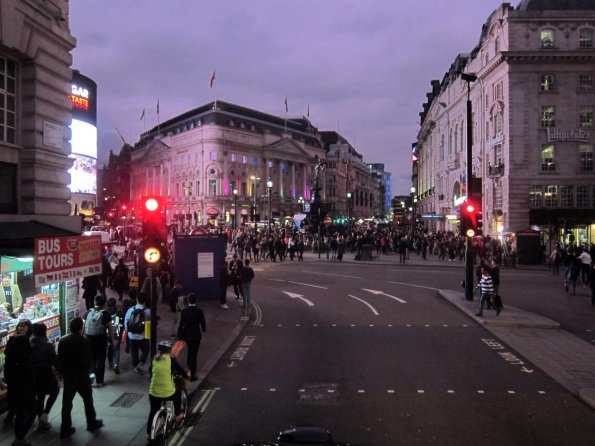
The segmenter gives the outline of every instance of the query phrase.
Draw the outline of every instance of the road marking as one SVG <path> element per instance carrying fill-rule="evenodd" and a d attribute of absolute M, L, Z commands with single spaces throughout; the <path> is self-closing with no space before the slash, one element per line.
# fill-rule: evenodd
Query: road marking
<path fill-rule="evenodd" d="M 387 281 L 388 283 L 395 284 L 404 285 L 414 287 L 427 289 L 437 291 L 439 291 L 439 288 L 430 287 L 426 286 L 417 285 L 403 282 Z"/>
<path fill-rule="evenodd" d="M 388 297 L 397 301 L 400 303 L 406 303 L 406 301 L 397 297 L 393 296 L 382 291 L 369 289 L 361 289 L 375 295 L 382 295 Z"/>
<path fill-rule="evenodd" d="M 292 281 L 288 281 L 288 283 L 290 283 L 307 286 L 310 287 L 322 289 L 327 290 L 328 288 L 326 287 L 315 285 L 304 283 Z"/>
<path fill-rule="evenodd" d="M 379 314 L 373 306 L 367 302 L 362 299 L 352 295 L 349 295 L 349 297 L 353 298 L 361 302 L 370 308 L 370 309 L 375 316 L 379 316 Z"/>
<path fill-rule="evenodd" d="M 309 306 L 314 306 L 314 303 L 313 303 L 299 294 L 293 293 L 287 291 L 283 291 L 283 293 L 287 294 L 290 298 L 295 299 L 295 298 L 299 299 L 303 301 Z"/>
<path fill-rule="evenodd" d="M 201 391 L 203 394 L 191 412 L 193 416 L 198 413 L 204 413 L 214 396 L 216 391 L 221 389 L 217 388 L 216 389 L 206 390 Z M 182 444 L 188 439 L 189 435 L 195 426 L 192 425 L 187 427 L 184 431 L 179 430 L 174 434 L 170 443 L 174 445 L 178 443 Z"/>
<path fill-rule="evenodd" d="M 390 271 L 397 272 L 404 272 L 408 273 L 413 272 L 420 272 L 427 273 L 428 271 L 429 270 L 424 270 L 404 269 L 398 269 L 400 270 L 395 269 L 391 269 Z M 432 274 L 437 273 L 441 273 L 448 274 L 452 273 L 452 271 L 448 271 L 432 270 Z"/>
<path fill-rule="evenodd" d="M 316 272 L 312 271 L 308 271 L 302 270 L 302 272 L 312 274 L 323 275 L 327 276 L 340 277 L 350 278 L 357 279 L 362 279 L 362 277 L 346 275 L 335 274 L 327 273 Z"/>

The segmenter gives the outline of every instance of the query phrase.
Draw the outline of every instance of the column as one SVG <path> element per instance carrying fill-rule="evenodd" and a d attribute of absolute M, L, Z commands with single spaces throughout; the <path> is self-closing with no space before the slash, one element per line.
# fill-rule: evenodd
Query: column
<path fill-rule="evenodd" d="M 284 198 L 283 177 L 283 172 L 282 165 L 283 161 L 282 160 L 278 160 L 278 186 L 279 196 L 280 198 Z"/>
<path fill-rule="evenodd" d="M 295 164 L 293 161 L 291 164 L 291 183 L 290 187 L 291 191 L 291 199 L 295 199 L 296 197 L 296 186 L 295 182 L 296 176 Z"/>

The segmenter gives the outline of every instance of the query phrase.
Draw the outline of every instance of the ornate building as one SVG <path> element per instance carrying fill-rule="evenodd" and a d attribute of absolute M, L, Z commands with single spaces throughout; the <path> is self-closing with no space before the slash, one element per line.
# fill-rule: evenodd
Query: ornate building
<path fill-rule="evenodd" d="M 0 112 L 0 178 L 2 185 L 0 196 L 0 221 L 29 221 L 35 215 L 35 220 L 72 230 L 80 231 L 80 218 L 68 217 L 70 212 L 69 169 L 72 165 L 70 143 L 71 104 L 68 96 L 71 91 L 72 71 L 70 67 L 72 62 L 71 50 L 75 47 L 76 42 L 70 31 L 68 22 L 69 4 L 67 0 L 56 0 L 52 2 L 42 2 L 30 0 L 3 0 L 0 9 Z"/>
<path fill-rule="evenodd" d="M 459 54 L 441 82 L 432 80 L 432 89 L 421 114 L 422 122 L 415 150 L 417 159 L 415 183 L 418 212 L 442 216 L 435 229 L 456 230 L 457 221 L 445 218 L 454 215 L 466 196 L 466 150 L 472 142 L 472 172 L 481 192 L 485 233 L 494 236 L 533 227 L 538 228 L 546 239 L 573 238 L 582 243 L 595 241 L 595 172 L 593 164 L 593 108 L 595 104 L 595 2 L 586 0 L 564 1 L 524 0 L 515 7 L 505 3 L 493 12 L 483 26 L 479 43 L 469 54 Z M 471 122 L 467 121 L 466 104 L 469 97 L 472 108 Z M 473 73 L 477 80 L 464 80 L 461 73 Z M 467 140 L 468 125 L 472 131 L 472 141 Z"/>

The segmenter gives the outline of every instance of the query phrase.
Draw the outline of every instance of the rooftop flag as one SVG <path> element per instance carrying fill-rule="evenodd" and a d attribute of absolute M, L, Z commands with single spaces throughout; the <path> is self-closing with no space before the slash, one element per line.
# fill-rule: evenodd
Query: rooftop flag
<path fill-rule="evenodd" d="M 213 87 L 216 76 L 216 71 L 214 70 L 211 77 L 210 82 L 210 88 L 212 88 Z"/>
<path fill-rule="evenodd" d="M 141 113 L 140 120 L 144 120 L 143 119 L 145 116 L 145 110 L 143 107 L 142 115 Z"/>
<path fill-rule="evenodd" d="M 284 103 L 285 105 L 286 112 L 288 112 L 288 100 L 286 96 L 285 101 Z"/>

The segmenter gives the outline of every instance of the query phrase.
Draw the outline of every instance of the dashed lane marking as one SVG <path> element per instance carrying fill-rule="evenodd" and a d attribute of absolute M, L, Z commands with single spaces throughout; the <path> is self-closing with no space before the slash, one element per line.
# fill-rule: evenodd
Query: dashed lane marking
<path fill-rule="evenodd" d="M 444 391 L 428 391 L 425 389 L 417 389 L 409 391 L 405 390 L 398 390 L 393 388 L 389 388 L 379 392 L 391 395 L 399 394 L 404 395 L 410 393 L 414 393 L 420 395 L 433 395 L 445 392 L 451 395 L 456 394 L 455 389 L 448 389 Z M 517 395 L 518 391 L 516 390 L 510 389 L 498 391 L 488 391 L 481 389 L 477 389 L 475 392 L 482 395 L 489 394 L 491 395 L 505 393 L 509 395 Z M 328 394 L 333 394 L 337 393 L 345 395 L 350 392 L 339 392 L 335 384 L 334 388 L 321 389 Z M 362 388 L 357 388 L 353 393 L 360 394 L 373 394 L 377 392 L 370 392 L 366 389 Z M 534 393 L 540 395 L 546 395 L 547 391 L 542 390 L 523 392 L 527 395 Z M 265 390 L 271 393 L 282 392 L 277 387 L 272 387 Z M 222 390 L 221 387 L 208 392 L 208 402 L 215 395 L 211 392 Z M 296 391 L 301 394 L 306 393 L 308 390 L 304 388 L 300 388 Z M 249 387 L 241 387 L 240 392 L 247 392 L 251 390 Z M 203 407 L 206 408 L 207 402 L 206 406 L 203 402 Z M 261 390 L 252 390 L 257 392 Z"/>

